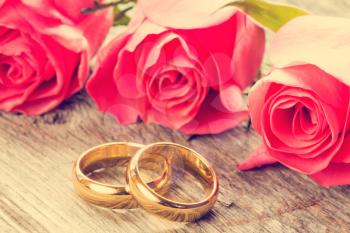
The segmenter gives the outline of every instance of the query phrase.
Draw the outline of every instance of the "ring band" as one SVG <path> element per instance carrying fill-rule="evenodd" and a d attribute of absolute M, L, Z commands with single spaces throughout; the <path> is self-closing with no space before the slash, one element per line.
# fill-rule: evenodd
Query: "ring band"
<path fill-rule="evenodd" d="M 138 204 L 130 193 L 128 185 L 117 185 L 107 184 L 91 179 L 86 175 L 98 168 L 104 168 L 119 165 L 120 161 L 124 162 L 124 166 L 126 159 L 128 162 L 135 153 L 145 145 L 140 144 L 119 142 L 121 143 L 109 143 L 94 147 L 83 153 L 74 165 L 72 174 L 74 187 L 80 197 L 93 204 L 114 209 L 127 209 L 136 208 Z M 168 166 L 166 165 L 161 175 L 161 176 L 150 182 L 147 184 L 157 189 L 164 187 L 167 182 L 167 176 L 169 175 Z"/>
<path fill-rule="evenodd" d="M 140 149 L 130 161 L 127 172 L 127 178 L 131 194 L 146 211 L 163 217 L 170 220 L 181 221 L 193 221 L 198 219 L 209 211 L 216 202 L 218 194 L 218 179 L 215 172 L 206 159 L 196 152 L 186 147 L 172 143 L 165 142 L 163 143 L 159 143 L 151 144 Z M 140 173 L 140 161 L 144 155 L 148 155 L 151 157 L 155 155 L 160 155 L 168 161 L 174 160 L 172 159 L 173 154 L 175 153 L 184 159 L 184 164 L 190 168 L 210 185 L 210 191 L 206 198 L 198 202 L 186 203 L 173 201 L 164 197 L 142 180 Z M 177 150 L 173 153 L 165 153 L 161 150 L 165 147 L 168 147 Z"/>

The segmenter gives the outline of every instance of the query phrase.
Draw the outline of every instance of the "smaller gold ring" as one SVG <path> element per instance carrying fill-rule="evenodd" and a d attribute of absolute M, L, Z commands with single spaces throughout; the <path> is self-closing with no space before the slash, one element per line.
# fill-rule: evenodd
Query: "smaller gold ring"
<path fill-rule="evenodd" d="M 162 142 L 148 145 L 139 150 L 131 160 L 130 160 L 127 172 L 127 179 L 131 193 L 141 206 L 147 211 L 170 220 L 179 221 L 193 221 L 200 218 L 210 210 L 216 202 L 219 190 L 218 179 L 213 169 L 207 160 L 195 151 L 186 147 L 174 143 Z M 195 173 L 206 181 L 210 187 L 209 194 L 202 200 L 198 202 L 194 202 L 190 203 L 173 201 L 165 197 L 144 182 L 140 174 L 140 162 L 144 155 L 152 157 L 153 156 L 161 156 L 169 162 L 173 162 L 174 154 L 184 159 L 184 165 L 192 169 Z M 171 153 L 164 152 L 162 148 L 169 147 L 176 150 Z"/>
<path fill-rule="evenodd" d="M 101 145 L 94 147 L 83 153 L 74 165 L 72 173 L 74 187 L 79 196 L 91 203 L 103 207 L 115 209 L 127 209 L 136 208 L 138 204 L 129 192 L 129 188 L 128 185 L 118 185 L 102 183 L 88 177 L 88 174 L 98 168 L 104 168 L 119 165 L 120 161 L 125 162 L 129 162 L 130 158 L 140 149 L 145 145 L 133 143 L 118 142 L 116 143 L 110 143 Z M 168 167 L 165 165 L 162 175 L 148 184 L 156 189 L 160 189 L 161 187 L 165 187 L 166 181 L 169 174 Z"/>

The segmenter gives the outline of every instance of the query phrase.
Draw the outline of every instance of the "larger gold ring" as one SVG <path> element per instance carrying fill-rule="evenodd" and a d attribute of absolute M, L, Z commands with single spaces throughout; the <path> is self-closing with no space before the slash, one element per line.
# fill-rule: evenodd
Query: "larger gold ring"
<path fill-rule="evenodd" d="M 127 172 L 127 178 L 130 190 L 131 193 L 141 206 L 147 211 L 170 220 L 181 221 L 193 221 L 200 218 L 210 210 L 216 202 L 218 194 L 218 179 L 215 172 L 206 159 L 196 152 L 186 147 L 172 143 L 165 142 L 163 143 L 159 143 L 151 144 L 140 149 L 130 161 Z M 145 158 L 142 156 L 163 156 L 168 162 L 173 160 L 174 153 L 182 158 L 185 166 L 187 166 L 208 183 L 210 187 L 209 194 L 202 200 L 198 202 L 189 203 L 173 201 L 164 197 L 158 192 L 147 184 L 142 178 L 140 174 L 140 162 Z M 170 153 L 164 151 L 164 147 L 169 147 L 175 149 Z"/>
<path fill-rule="evenodd" d="M 136 152 L 145 145 L 140 144 L 119 142 L 117 143 L 110 143 L 94 147 L 83 153 L 74 165 L 72 173 L 74 187 L 80 197 L 89 202 L 96 205 L 116 209 L 128 209 L 137 207 L 138 204 L 129 192 L 128 185 L 116 185 L 99 182 L 88 177 L 88 174 L 98 168 L 106 168 L 121 164 L 125 165 Z M 169 173 L 168 166 L 164 166 L 163 173 L 154 180 L 147 184 L 159 190 L 161 187 L 165 187 Z"/>

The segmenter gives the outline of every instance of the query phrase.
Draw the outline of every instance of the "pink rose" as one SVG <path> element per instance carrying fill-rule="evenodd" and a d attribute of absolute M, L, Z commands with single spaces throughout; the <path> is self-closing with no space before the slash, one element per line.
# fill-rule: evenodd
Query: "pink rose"
<path fill-rule="evenodd" d="M 264 31 L 249 20 L 246 15 L 231 7 L 216 11 L 228 1 L 196 0 L 143 0 L 138 2 L 135 16 L 125 32 L 116 38 L 101 52 L 93 75 L 87 86 L 87 90 L 97 104 L 101 111 L 112 113 L 121 124 L 135 123 L 139 117 L 146 123 L 155 123 L 182 131 L 189 134 L 198 134 L 219 133 L 235 126 L 249 116 L 242 97 L 242 90 L 254 80 L 261 64 L 265 43 Z"/>
<path fill-rule="evenodd" d="M 31 115 L 37 115 L 49 111 L 81 89 L 84 85 L 89 71 L 89 60 L 99 47 L 107 33 L 112 23 L 112 12 L 108 10 L 89 15 L 80 14 L 81 9 L 93 5 L 93 1 L 89 0 L 72 1 L 68 0 L 41 0 L 37 1 L 29 0 L 0 0 L 0 110 L 22 112 Z"/>
<path fill-rule="evenodd" d="M 263 145 L 244 163 L 238 166 L 242 169 L 248 169 L 270 163 L 279 162 L 294 170 L 308 175 L 320 184 L 325 186 L 350 184 L 350 66 L 350 19 L 311 16 L 296 18 L 279 31 L 273 41 L 270 55 L 273 66 L 272 71 L 255 85 L 250 93 L 249 100 L 252 122 L 258 133 L 262 135 Z"/>

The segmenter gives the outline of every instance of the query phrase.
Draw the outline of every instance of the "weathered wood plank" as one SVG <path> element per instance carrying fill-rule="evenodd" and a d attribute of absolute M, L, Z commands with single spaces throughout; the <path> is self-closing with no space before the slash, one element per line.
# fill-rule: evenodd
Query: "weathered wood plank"
<path fill-rule="evenodd" d="M 280 166 L 276 165 L 248 172 L 239 172 L 235 167 L 236 163 L 243 160 L 261 141 L 254 132 L 247 132 L 244 125 L 220 135 L 198 137 L 188 141 L 188 137 L 178 132 L 158 126 L 140 124 L 128 126 L 118 126 L 110 116 L 99 113 L 85 94 L 79 94 L 59 109 L 42 117 L 31 118 L 12 114 L 0 114 L 0 232 L 157 232 L 170 231 L 187 232 L 191 231 L 202 232 L 350 232 L 350 187 L 324 188 L 318 186 L 305 176 L 297 174 Z M 213 210 L 203 219 L 194 223 L 178 223 L 162 220 L 141 210 L 121 211 L 114 211 L 103 209 L 87 204 L 75 194 L 71 182 L 70 174 L 73 162 L 81 152 L 94 145 L 111 141 L 132 141 L 142 143 L 149 143 L 159 141 L 172 141 L 191 147 L 203 154 L 214 166 L 219 176 L 221 189 L 218 202 Z M 331 1 L 303 0 L 280 0 L 298 5 L 319 14 L 350 17 L 350 2 L 343 0 Z"/>

